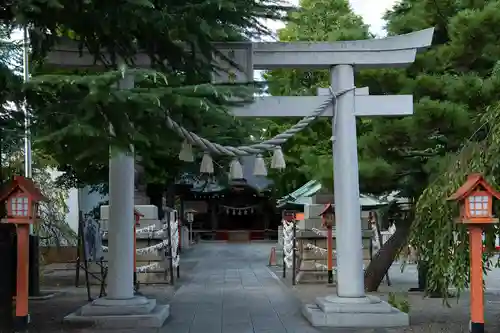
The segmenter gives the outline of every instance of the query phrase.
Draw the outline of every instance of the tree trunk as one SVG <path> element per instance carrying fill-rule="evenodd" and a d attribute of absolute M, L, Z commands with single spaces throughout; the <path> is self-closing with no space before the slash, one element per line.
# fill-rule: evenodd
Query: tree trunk
<path fill-rule="evenodd" d="M 406 243 L 410 230 L 410 226 L 398 226 L 395 232 L 380 249 L 371 261 L 365 272 L 364 277 L 365 289 L 369 292 L 376 292 L 382 281 L 401 249 Z"/>

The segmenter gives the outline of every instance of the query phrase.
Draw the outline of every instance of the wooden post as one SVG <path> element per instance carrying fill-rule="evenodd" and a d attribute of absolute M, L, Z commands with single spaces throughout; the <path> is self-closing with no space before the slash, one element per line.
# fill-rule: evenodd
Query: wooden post
<path fill-rule="evenodd" d="M 15 317 L 16 315 L 15 326 L 16 330 L 22 331 L 26 330 L 28 323 L 28 311 L 29 267 L 29 224 L 17 224 L 17 275 L 16 298 L 16 302 Z"/>
<path fill-rule="evenodd" d="M 333 284 L 333 240 L 332 227 L 328 225 L 327 230 L 327 260 L 328 278 L 328 282 L 329 284 Z"/>
<path fill-rule="evenodd" d="M 469 235 L 470 259 L 470 300 L 471 322 L 470 333 L 484 333 L 484 303 L 483 286 L 482 243 L 482 234 L 483 230 L 481 226 L 473 225 L 468 225 Z"/>

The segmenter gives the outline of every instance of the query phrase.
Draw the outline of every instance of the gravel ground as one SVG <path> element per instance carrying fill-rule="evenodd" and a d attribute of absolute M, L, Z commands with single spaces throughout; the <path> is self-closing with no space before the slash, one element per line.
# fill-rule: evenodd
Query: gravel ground
<path fill-rule="evenodd" d="M 70 287 L 62 289 L 62 293 L 57 295 L 51 299 L 35 301 L 30 301 L 30 308 L 31 324 L 28 332 L 45 333 L 54 333 L 58 332 L 71 333 L 85 333 L 93 331 L 90 325 L 85 325 L 67 324 L 63 323 L 63 318 L 68 314 L 76 310 L 80 307 L 87 303 L 87 296 L 85 287 L 76 288 L 74 287 Z M 169 285 L 153 285 L 149 286 L 142 286 L 141 291 L 145 296 L 157 298 L 158 303 L 167 304 L 177 288 Z M 98 295 L 99 289 L 96 287 L 92 287 L 92 296 Z"/>
<path fill-rule="evenodd" d="M 63 318 L 70 313 L 87 303 L 87 292 L 85 286 L 85 281 L 82 276 L 79 288 L 74 287 L 74 270 L 69 270 L 65 271 L 59 271 L 58 274 L 46 274 L 43 278 L 43 283 L 42 290 L 57 290 L 61 292 L 51 299 L 45 300 L 30 300 L 30 313 L 31 321 L 29 333 L 86 333 L 95 332 L 97 331 L 88 325 L 83 325 L 67 324 L 63 323 Z M 140 290 L 142 294 L 148 297 L 156 298 L 158 303 L 163 304 L 167 304 L 173 296 L 175 292 L 184 282 L 188 280 L 189 272 L 196 264 L 197 260 L 184 260 L 181 266 L 180 279 L 176 280 L 175 286 L 171 286 L 167 284 L 155 285 L 141 285 Z M 91 296 L 95 298 L 99 293 L 99 286 L 91 286 Z M 141 333 L 150 333 L 146 330 L 141 330 Z M 120 333 L 128 333 L 125 331 L 120 329 Z M 106 332 L 98 330 L 97 332 L 105 333 Z M 0 328 L 0 333 L 4 332 Z"/>
<path fill-rule="evenodd" d="M 442 299 L 438 299 L 424 298 L 422 293 L 411 293 L 405 292 L 411 287 L 415 287 L 415 284 L 401 283 L 394 283 L 393 286 L 382 285 L 379 293 L 373 293 L 386 301 L 390 292 L 400 293 L 406 297 L 411 305 L 410 312 L 410 327 L 403 328 L 381 329 L 365 329 L 345 330 L 345 332 L 366 333 L 430 333 L 445 332 L 456 333 L 469 332 L 468 328 L 469 318 L 469 297 L 468 293 L 463 294 L 459 299 L 455 298 L 449 299 L 450 307 L 443 305 Z M 335 288 L 327 286 L 324 284 L 304 284 L 292 286 L 290 277 L 283 279 L 281 275 L 282 272 L 280 267 L 273 267 L 272 270 L 280 280 L 285 288 L 289 288 L 302 303 L 314 303 L 315 297 L 324 296 L 330 294 L 335 294 Z M 485 324 L 487 333 L 496 333 L 500 332 L 500 294 L 496 293 L 486 293 L 485 300 Z M 328 328 L 320 331 L 329 332 Z"/>

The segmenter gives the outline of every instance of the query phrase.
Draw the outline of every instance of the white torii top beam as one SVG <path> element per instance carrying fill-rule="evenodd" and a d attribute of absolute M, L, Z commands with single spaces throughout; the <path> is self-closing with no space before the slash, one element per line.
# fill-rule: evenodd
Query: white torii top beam
<path fill-rule="evenodd" d="M 338 65 L 343 64 L 354 65 L 358 68 L 394 67 L 405 66 L 413 63 L 417 51 L 424 49 L 430 45 L 433 33 L 433 28 L 402 35 L 388 37 L 381 39 L 374 39 L 354 41 L 328 42 L 293 42 L 289 43 L 273 42 L 248 42 L 214 43 L 218 49 L 232 59 L 243 71 L 238 71 L 237 80 L 249 81 L 253 76 L 253 70 L 285 68 L 325 69 L 334 64 Z M 54 50 L 49 53 L 45 63 L 63 67 L 90 67 L 99 66 L 99 62 L 95 63 L 95 57 L 84 50 L 81 54 L 76 42 L 65 39 L 61 41 Z M 134 60 L 134 66 L 148 68 L 151 64 L 149 56 L 143 53 L 138 53 Z"/>

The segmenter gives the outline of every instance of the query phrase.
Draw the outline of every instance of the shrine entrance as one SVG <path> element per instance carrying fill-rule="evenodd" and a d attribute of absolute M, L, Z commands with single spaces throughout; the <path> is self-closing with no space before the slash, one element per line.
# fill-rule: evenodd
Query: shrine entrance
<path fill-rule="evenodd" d="M 264 177 L 257 178 L 251 175 L 251 167 L 250 172 L 244 176 L 249 177 L 224 183 L 214 178 L 200 178 L 195 175 L 186 174 L 177 182 L 176 193 L 181 201 L 181 208 L 180 216 L 185 217 L 183 211 L 193 211 L 193 217 L 192 228 L 195 240 L 210 240 L 243 242 L 255 240 L 264 240 L 269 239 L 278 240 L 278 227 L 281 221 L 280 214 L 271 198 L 271 191 L 272 183 Z"/>

